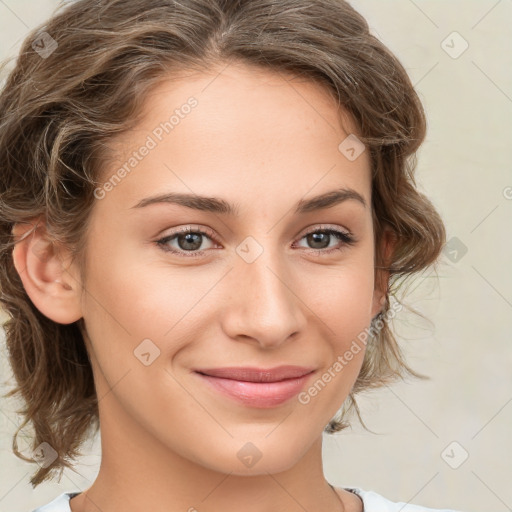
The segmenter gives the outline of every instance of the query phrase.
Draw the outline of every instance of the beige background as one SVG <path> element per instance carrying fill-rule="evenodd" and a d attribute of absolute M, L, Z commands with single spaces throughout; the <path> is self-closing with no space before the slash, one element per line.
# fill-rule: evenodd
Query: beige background
<path fill-rule="evenodd" d="M 401 313 L 395 323 L 413 367 L 431 376 L 431 380 L 397 384 L 359 399 L 364 419 L 376 435 L 365 431 L 354 421 L 353 429 L 334 436 L 325 436 L 325 477 L 335 485 L 355 486 L 379 492 L 390 499 L 475 512 L 512 510 L 512 443 L 511 439 L 512 413 L 512 271 L 511 222 L 512 216 L 511 128 L 512 110 L 512 67 L 510 63 L 512 4 L 511 0 L 355 0 L 351 3 L 367 18 L 373 30 L 401 59 L 416 86 L 427 110 L 429 125 L 428 139 L 419 153 L 418 180 L 421 189 L 430 196 L 446 221 L 450 249 L 442 256 L 438 280 L 426 273 L 413 283 L 415 290 L 408 302 L 429 317 L 431 325 L 408 313 Z M 19 420 L 12 412 L 16 405 L 2 398 L 0 418 L 0 511 L 27 512 L 65 491 L 87 488 L 95 477 L 99 461 L 98 439 L 90 448 L 75 473 L 67 470 L 59 483 L 45 483 L 33 491 L 28 481 L 32 466 L 11 455 L 11 436 Z M 14 54 L 27 31 L 43 21 L 58 3 L 50 0 L 0 0 L 0 59 Z M 468 252 L 454 260 L 454 237 Z M 2 381 L 9 379 L 10 371 L 2 356 Z M 462 49 L 465 39 L 470 47 L 457 58 L 451 57 Z"/>

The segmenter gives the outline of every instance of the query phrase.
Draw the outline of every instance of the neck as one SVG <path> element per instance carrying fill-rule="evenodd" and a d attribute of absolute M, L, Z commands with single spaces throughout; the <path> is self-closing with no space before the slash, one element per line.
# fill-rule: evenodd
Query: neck
<path fill-rule="evenodd" d="M 294 465 L 287 470 L 272 474 L 268 472 L 246 476 L 221 473 L 179 455 L 160 443 L 137 423 L 124 416 L 122 411 L 109 408 L 108 414 L 100 412 L 102 460 L 98 475 L 92 486 L 70 501 L 72 512 L 112 512 L 118 510 L 125 512 L 139 512 L 143 510 L 162 512 L 177 510 L 192 512 L 239 512 L 241 507 L 246 512 L 323 512 L 327 511 L 340 512 L 344 510 L 340 497 L 325 480 L 322 463 L 322 435 L 317 439 Z"/>

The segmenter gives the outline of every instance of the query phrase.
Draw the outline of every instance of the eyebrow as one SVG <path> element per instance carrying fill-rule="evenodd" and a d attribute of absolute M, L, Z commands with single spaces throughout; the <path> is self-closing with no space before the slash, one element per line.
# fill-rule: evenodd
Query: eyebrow
<path fill-rule="evenodd" d="M 233 205 L 220 198 L 201 196 L 195 194 L 177 193 L 166 193 L 145 198 L 141 200 L 129 209 L 148 207 L 150 205 L 162 203 L 176 204 L 193 209 L 209 212 L 233 216 L 238 214 L 238 205 Z M 349 188 L 341 188 L 336 190 L 330 191 L 306 200 L 302 199 L 296 204 L 295 214 L 303 214 L 332 207 L 348 200 L 355 200 L 361 204 L 366 208 L 367 204 L 363 196 L 353 189 Z"/>

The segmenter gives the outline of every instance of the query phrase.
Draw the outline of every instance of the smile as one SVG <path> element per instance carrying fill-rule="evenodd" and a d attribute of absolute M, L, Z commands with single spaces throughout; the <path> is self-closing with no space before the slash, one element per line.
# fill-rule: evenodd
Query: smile
<path fill-rule="evenodd" d="M 199 370 L 195 372 L 210 388 L 247 406 L 261 408 L 269 408 L 282 404 L 298 394 L 304 387 L 307 380 L 313 373 L 315 369 L 293 366 L 284 366 L 269 370 L 249 368 L 224 368 L 204 370 Z"/>

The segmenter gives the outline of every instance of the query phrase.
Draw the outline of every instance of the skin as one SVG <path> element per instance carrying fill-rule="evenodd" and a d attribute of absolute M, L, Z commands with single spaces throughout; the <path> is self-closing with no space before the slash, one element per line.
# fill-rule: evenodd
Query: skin
<path fill-rule="evenodd" d="M 354 127 L 346 115 L 346 131 L 340 125 L 333 98 L 318 84 L 232 63 L 228 66 L 163 82 L 146 99 L 143 120 L 131 131 L 111 141 L 112 158 L 104 161 L 104 177 L 107 181 L 170 113 L 194 95 L 199 104 L 118 184 L 94 205 L 88 234 L 87 277 L 84 283 L 65 248 L 50 245 L 47 259 L 37 257 L 33 248 L 45 240 L 44 223 L 12 253 L 29 298 L 44 315 L 59 323 L 69 324 L 83 317 L 86 325 L 85 341 L 92 363 L 100 411 L 102 460 L 97 481 L 70 502 L 72 511 L 218 511 L 275 512 L 342 510 L 363 511 L 360 498 L 342 489 L 333 492 L 323 474 L 321 453 L 323 428 L 339 409 L 356 380 L 365 353 L 363 349 L 306 405 L 295 397 L 281 405 L 266 409 L 246 407 L 208 388 L 191 370 L 200 367 L 240 366 L 271 367 L 288 363 L 316 368 L 307 385 L 314 383 L 348 348 L 379 311 L 383 294 L 374 280 L 374 237 L 371 213 L 371 176 L 368 150 L 351 162 L 337 148 Z M 172 203 L 130 208 L 146 196 L 173 191 L 221 198 L 239 208 L 235 216 L 196 210 Z M 163 251 L 155 242 L 186 226 L 210 230 L 215 238 L 202 237 L 202 256 L 188 257 Z M 352 198 L 329 208 L 298 215 L 293 213 L 297 201 L 348 186 L 365 198 L 367 208 Z M 357 241 L 350 247 L 332 236 L 318 252 L 305 235 L 327 227 L 352 233 Z M 133 352 L 147 337 L 160 349 L 160 355 L 146 367 Z M 250 264 L 235 250 L 250 235 L 264 251 Z M 237 452 L 250 441 L 263 457 L 249 469 L 237 456 Z M 177 238 L 166 245 L 185 254 Z M 14 233 L 21 236 L 28 226 L 16 226 Z"/>

